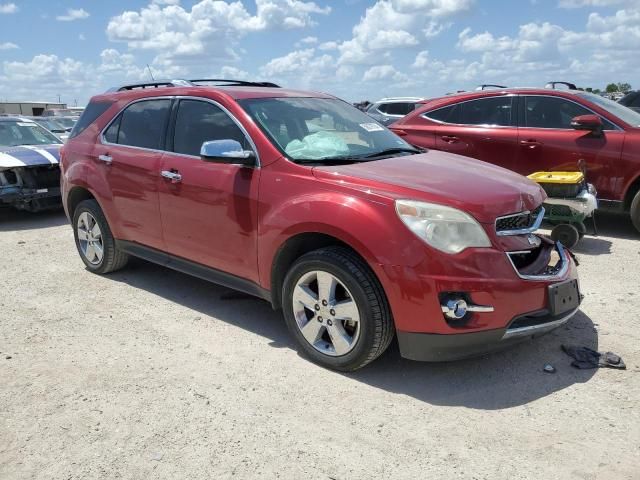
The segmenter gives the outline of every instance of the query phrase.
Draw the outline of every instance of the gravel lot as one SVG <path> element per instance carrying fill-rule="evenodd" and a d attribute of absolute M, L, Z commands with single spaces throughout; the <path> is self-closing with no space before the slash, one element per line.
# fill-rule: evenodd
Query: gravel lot
<path fill-rule="evenodd" d="M 30 214 L 0 210 L 0 479 L 47 479 L 158 478 L 177 479 L 278 478 L 361 479 L 368 478 L 640 479 L 640 239 L 624 216 L 600 215 L 600 237 L 586 237 L 576 250 L 581 261 L 581 285 L 586 298 L 581 312 L 565 327 L 535 341 L 499 354 L 450 364 L 425 364 L 401 360 L 396 347 L 365 369 L 348 376 L 319 368 L 298 355 L 278 313 L 263 301 L 243 297 L 206 282 L 140 261 L 117 273 L 103 278 L 87 272 L 75 251 L 71 230 L 62 213 Z M 629 370 L 575 370 L 559 347 L 566 342 L 619 353 Z M 555 365 L 558 373 L 548 374 L 541 370 L 546 362 Z"/>

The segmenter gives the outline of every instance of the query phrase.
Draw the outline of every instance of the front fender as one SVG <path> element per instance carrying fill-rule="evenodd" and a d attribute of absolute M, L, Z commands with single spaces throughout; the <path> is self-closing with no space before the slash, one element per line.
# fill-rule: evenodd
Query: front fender
<path fill-rule="evenodd" d="M 262 216 L 259 223 L 260 237 L 258 248 L 258 258 L 261 285 L 271 290 L 271 272 L 276 255 L 289 239 L 304 233 L 319 233 L 333 237 L 353 248 L 369 265 L 384 285 L 382 265 L 415 265 L 424 260 L 425 250 L 420 242 L 401 222 L 395 212 L 393 201 L 378 197 L 368 198 L 366 193 L 356 192 L 325 191 L 321 190 L 310 194 L 290 195 L 285 196 Z"/>

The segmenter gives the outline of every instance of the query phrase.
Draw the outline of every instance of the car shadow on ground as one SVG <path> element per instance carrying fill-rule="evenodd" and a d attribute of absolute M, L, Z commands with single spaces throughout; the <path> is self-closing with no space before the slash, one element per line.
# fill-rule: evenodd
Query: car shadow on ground
<path fill-rule="evenodd" d="M 4 207 L 6 208 L 0 208 L 0 232 L 28 230 L 60 226 L 69 223 L 63 210 L 59 209 L 32 213 Z"/>
<path fill-rule="evenodd" d="M 598 337 L 592 321 L 580 311 L 567 325 L 545 336 L 519 345 L 511 349 L 477 358 L 462 361 L 436 364 L 409 361 L 401 358 L 395 341 L 383 356 L 362 370 L 344 375 L 349 378 L 387 391 L 407 395 L 434 405 L 463 406 L 476 409 L 500 409 L 523 405 L 575 384 L 587 382 L 594 374 L 595 370 L 576 370 L 569 366 L 571 361 L 559 348 L 564 343 L 598 349 Z M 139 260 L 134 260 L 127 269 L 109 276 L 113 280 L 122 282 L 180 304 L 201 314 L 213 317 L 269 339 L 271 347 L 296 349 L 296 345 L 288 332 L 281 314 L 273 311 L 267 302 L 240 294 L 196 278 Z M 558 370 L 555 374 L 544 373 L 543 368 L 548 362 Z"/>

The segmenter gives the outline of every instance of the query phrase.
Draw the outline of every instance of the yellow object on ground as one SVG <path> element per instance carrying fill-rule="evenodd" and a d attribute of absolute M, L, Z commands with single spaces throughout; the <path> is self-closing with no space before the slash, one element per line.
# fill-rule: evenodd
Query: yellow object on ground
<path fill-rule="evenodd" d="M 578 184 L 584 181 L 584 176 L 582 172 L 560 172 L 562 171 L 547 172 L 541 171 L 543 172 L 535 172 L 527 176 L 530 179 L 538 183 L 567 184 Z"/>

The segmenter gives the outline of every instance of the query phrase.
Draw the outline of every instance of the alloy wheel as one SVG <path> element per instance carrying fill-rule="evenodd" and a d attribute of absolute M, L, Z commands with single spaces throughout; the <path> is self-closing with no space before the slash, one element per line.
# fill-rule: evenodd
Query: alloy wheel
<path fill-rule="evenodd" d="M 293 310 L 297 325 L 305 340 L 318 351 L 328 356 L 341 356 L 350 352 L 355 346 L 360 334 L 360 316 L 357 304 L 346 286 L 334 275 L 325 271 L 312 271 L 303 275 L 297 282 L 292 296 Z"/>
<path fill-rule="evenodd" d="M 93 265 L 99 265 L 104 256 L 104 247 L 101 230 L 95 218 L 90 213 L 85 211 L 79 215 L 77 223 L 77 236 L 81 252 L 87 261 Z"/>

